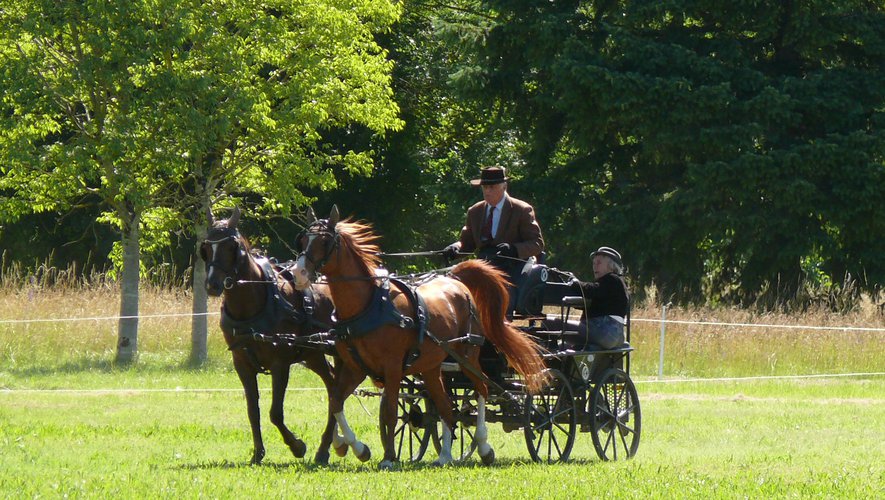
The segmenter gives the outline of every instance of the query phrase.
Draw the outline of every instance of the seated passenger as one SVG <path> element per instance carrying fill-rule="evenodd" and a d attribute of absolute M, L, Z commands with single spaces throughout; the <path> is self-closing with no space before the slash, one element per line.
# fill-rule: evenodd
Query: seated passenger
<path fill-rule="evenodd" d="M 605 349 L 617 348 L 625 342 L 624 329 L 629 306 L 629 296 L 623 275 L 624 269 L 620 254 L 610 247 L 601 247 L 591 254 L 595 282 L 586 282 L 572 280 L 570 294 L 584 297 L 586 306 L 579 322 L 569 321 L 566 330 L 579 331 L 580 337 L 576 343 L 579 348 L 593 343 Z M 543 324 L 546 330 L 563 330 L 562 318 L 549 314 Z"/>

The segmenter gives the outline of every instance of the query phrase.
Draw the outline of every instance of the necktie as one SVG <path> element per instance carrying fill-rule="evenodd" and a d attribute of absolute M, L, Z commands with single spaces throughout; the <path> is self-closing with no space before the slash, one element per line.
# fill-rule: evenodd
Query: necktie
<path fill-rule="evenodd" d="M 493 239 L 492 232 L 493 220 L 494 212 L 496 207 L 492 206 L 489 211 L 488 217 L 483 227 L 481 236 L 484 241 L 490 241 Z"/>

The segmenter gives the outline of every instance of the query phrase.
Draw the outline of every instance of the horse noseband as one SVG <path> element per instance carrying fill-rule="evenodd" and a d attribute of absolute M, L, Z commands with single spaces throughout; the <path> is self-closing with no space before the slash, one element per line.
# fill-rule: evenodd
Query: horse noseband
<path fill-rule="evenodd" d="M 227 290 L 232 289 L 237 283 L 236 277 L 238 274 L 238 269 L 243 259 L 245 251 L 240 241 L 238 231 L 234 230 L 233 234 L 214 240 L 205 239 L 203 243 L 214 244 L 221 243 L 230 240 L 234 241 L 237 245 L 237 250 L 234 265 L 232 269 L 228 269 L 218 261 L 214 251 L 212 257 L 212 261 L 206 263 L 207 269 L 215 267 L 223 271 L 226 275 L 223 281 L 223 287 Z"/>

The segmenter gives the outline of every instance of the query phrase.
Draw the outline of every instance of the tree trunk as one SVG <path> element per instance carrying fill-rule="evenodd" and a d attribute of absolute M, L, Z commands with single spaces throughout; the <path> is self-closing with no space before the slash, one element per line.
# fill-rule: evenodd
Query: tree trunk
<path fill-rule="evenodd" d="M 208 358 L 207 340 L 208 336 L 208 297 L 206 287 L 206 271 L 205 264 L 199 254 L 199 247 L 206 238 L 208 231 L 206 219 L 206 215 L 210 201 L 206 195 L 201 204 L 203 208 L 195 219 L 194 228 L 194 233 L 196 237 L 196 243 L 195 254 L 192 259 L 194 263 L 192 275 L 192 287 L 193 293 L 192 312 L 191 351 L 190 360 L 193 365 L 203 364 Z"/>
<path fill-rule="evenodd" d="M 139 226 L 141 213 L 135 212 L 124 226 L 122 233 L 123 259 L 121 290 L 121 301 L 116 363 L 121 364 L 127 364 L 135 361 L 137 355 L 139 300 L 140 258 Z"/>

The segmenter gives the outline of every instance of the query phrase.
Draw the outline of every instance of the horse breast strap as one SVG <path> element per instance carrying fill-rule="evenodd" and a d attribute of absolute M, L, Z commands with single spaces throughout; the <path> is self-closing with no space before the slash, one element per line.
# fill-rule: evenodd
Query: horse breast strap
<path fill-rule="evenodd" d="M 412 287 L 400 280 L 389 277 L 381 280 L 378 286 L 374 288 L 373 295 L 366 309 L 358 315 L 345 321 L 340 321 L 333 317 L 334 327 L 334 332 L 339 339 L 345 340 L 367 334 L 387 324 L 393 324 L 405 329 L 417 328 L 419 345 L 423 340 L 427 327 L 427 309 L 423 299 Z M 405 315 L 398 311 L 390 297 L 390 284 L 392 280 L 405 295 L 416 312 L 416 319 Z"/>

